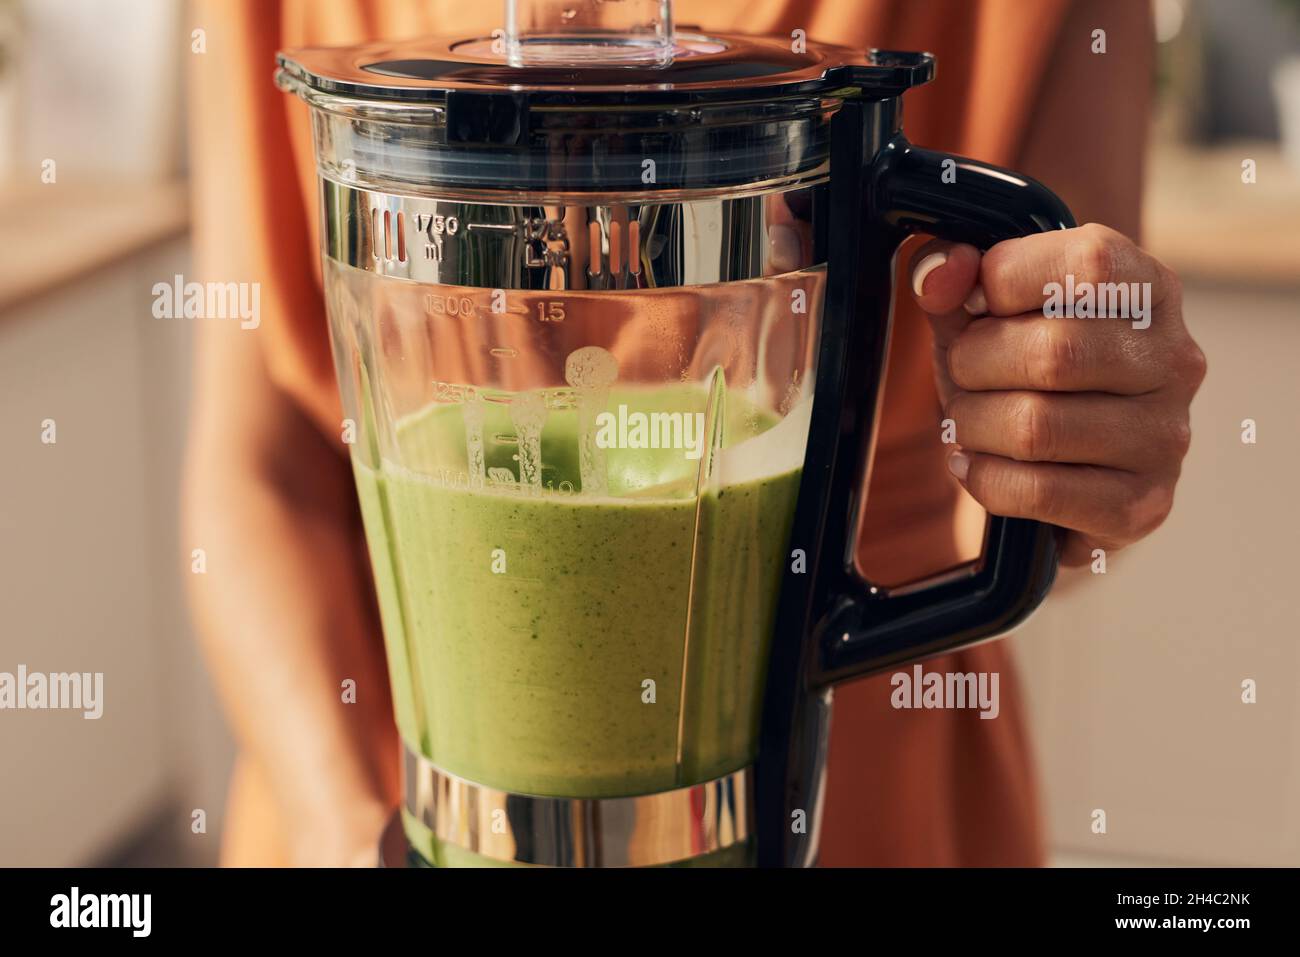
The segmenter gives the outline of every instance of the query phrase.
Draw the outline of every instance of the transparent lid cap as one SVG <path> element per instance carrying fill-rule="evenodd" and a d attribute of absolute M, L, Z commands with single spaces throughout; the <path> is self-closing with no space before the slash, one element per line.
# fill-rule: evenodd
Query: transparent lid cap
<path fill-rule="evenodd" d="M 652 64 L 665 65 L 673 60 L 676 52 L 671 0 L 507 0 L 504 37 L 507 55 L 512 65 L 543 64 Z"/>

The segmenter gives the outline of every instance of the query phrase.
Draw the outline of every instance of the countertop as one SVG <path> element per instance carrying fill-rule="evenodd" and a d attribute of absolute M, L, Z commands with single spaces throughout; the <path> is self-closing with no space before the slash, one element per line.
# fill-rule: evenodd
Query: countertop
<path fill-rule="evenodd" d="M 1160 143 L 1152 149 L 1148 162 L 1144 208 L 1144 246 L 1187 280 L 1240 285 L 1300 286 L 1300 174 L 1286 164 L 1275 143 L 1243 142 L 1202 149 Z M 1245 159 L 1255 160 L 1256 183 L 1242 183 L 1242 164 Z"/>
<path fill-rule="evenodd" d="M 188 192 L 183 181 L 147 182 L 83 182 L 8 186 L 0 190 L 0 247 L 6 251 L 0 261 L 0 311 L 120 260 L 141 249 L 183 233 L 189 226 Z"/>

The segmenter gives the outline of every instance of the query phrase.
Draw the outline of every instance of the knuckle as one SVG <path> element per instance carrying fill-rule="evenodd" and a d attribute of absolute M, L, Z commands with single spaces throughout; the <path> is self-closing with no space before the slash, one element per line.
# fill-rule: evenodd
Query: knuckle
<path fill-rule="evenodd" d="M 1012 447 L 1012 457 L 1022 461 L 1043 461 L 1052 459 L 1055 448 L 1049 403 L 1045 397 L 1032 393 L 1025 393 L 1014 398 L 1011 411 Z"/>
<path fill-rule="evenodd" d="M 1107 227 L 1091 223 L 1079 228 L 1077 239 L 1067 249 L 1067 268 L 1074 275 L 1076 282 L 1086 282 L 1096 285 L 1112 282 L 1117 274 L 1123 237 Z"/>
<path fill-rule="evenodd" d="M 1185 457 L 1190 449 L 1192 437 L 1192 432 L 1188 418 L 1184 415 L 1173 418 L 1168 425 L 1168 433 L 1171 450 L 1174 456 L 1180 461 Z"/>
<path fill-rule="evenodd" d="M 1171 513 L 1173 501 L 1173 484 L 1160 482 L 1151 484 L 1141 483 L 1132 483 L 1127 486 L 1121 498 L 1119 513 L 1124 531 L 1134 538 L 1143 537 L 1158 528 Z"/>
<path fill-rule="evenodd" d="M 1182 355 L 1182 363 L 1185 374 L 1194 388 L 1198 388 L 1203 382 L 1208 370 L 1208 363 L 1204 352 L 1194 340 L 1189 335 Z"/>
<path fill-rule="evenodd" d="M 1137 483 L 1126 483 L 1119 497 L 1117 512 L 1117 517 L 1122 528 L 1127 533 L 1134 533 L 1143 522 L 1143 503 L 1144 495 L 1142 490 Z"/>
<path fill-rule="evenodd" d="M 987 294 L 993 295 L 996 300 L 998 293 L 1008 287 L 1022 253 L 1014 240 L 1007 240 L 997 244 L 984 253 L 980 265 L 980 280 Z"/>
<path fill-rule="evenodd" d="M 1080 348 L 1064 326 L 1053 321 L 1046 320 L 1041 322 L 1029 337 L 1026 376 L 1026 380 L 1033 388 L 1051 391 L 1064 387 L 1080 363 Z"/>

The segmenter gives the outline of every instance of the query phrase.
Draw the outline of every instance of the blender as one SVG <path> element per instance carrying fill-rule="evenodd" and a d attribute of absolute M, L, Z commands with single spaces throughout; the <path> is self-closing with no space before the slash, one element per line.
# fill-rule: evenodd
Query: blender
<path fill-rule="evenodd" d="M 980 558 L 929 580 L 889 589 L 865 582 L 852 563 L 857 517 L 870 465 L 889 334 L 894 251 L 914 231 L 979 245 L 1074 224 L 1066 207 L 1043 186 L 1019 174 L 910 145 L 901 132 L 901 95 L 935 74 L 929 54 L 844 49 L 795 38 L 720 35 L 674 28 L 667 0 L 516 0 L 493 35 L 282 51 L 276 81 L 309 103 L 319 176 L 323 280 L 333 352 L 376 587 L 404 763 L 400 827 L 385 837 L 387 863 L 608 867 L 814 864 L 833 685 L 1006 632 L 1042 601 L 1056 569 L 1054 529 L 1030 521 L 990 517 Z"/>

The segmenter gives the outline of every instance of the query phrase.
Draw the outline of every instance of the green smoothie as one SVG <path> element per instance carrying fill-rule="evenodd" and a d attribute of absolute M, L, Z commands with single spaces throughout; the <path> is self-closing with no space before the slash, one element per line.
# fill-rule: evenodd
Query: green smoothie
<path fill-rule="evenodd" d="M 383 619 L 399 728 L 406 744 L 446 771 L 484 785 L 518 793 L 574 797 L 628 796 L 689 785 L 735 771 L 753 761 L 769 641 L 799 480 L 798 468 L 724 484 L 680 449 L 602 449 L 598 484 L 590 461 L 580 462 L 591 410 L 547 409 L 531 432 L 505 407 L 489 403 L 471 412 L 464 405 L 436 406 L 400 422 L 393 437 L 399 453 L 377 469 L 353 460 Z M 776 420 L 729 394 L 719 434 L 723 449 L 765 431 Z M 608 407 L 702 409 L 703 393 L 683 388 L 610 393 Z"/>

